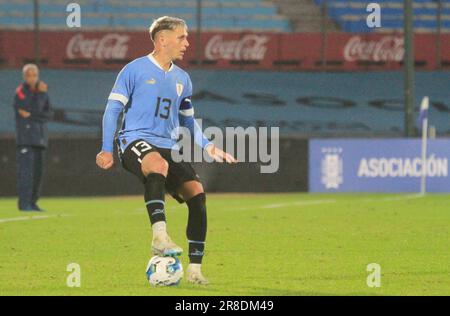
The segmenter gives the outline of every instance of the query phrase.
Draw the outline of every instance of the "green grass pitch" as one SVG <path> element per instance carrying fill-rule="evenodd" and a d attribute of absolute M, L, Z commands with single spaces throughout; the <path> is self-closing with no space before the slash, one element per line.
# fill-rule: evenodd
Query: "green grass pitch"
<path fill-rule="evenodd" d="M 144 272 L 149 256 L 151 238 L 149 222 L 141 197 L 93 198 L 47 198 L 42 200 L 41 207 L 48 209 L 46 213 L 23 214 L 16 211 L 16 200 L 0 198 L 0 295 L 429 295 L 450 295 L 450 195 L 429 195 L 422 197 L 411 195 L 351 194 L 336 195 L 308 194 L 209 194 L 208 199 L 208 236 L 204 272 L 211 282 L 208 287 L 194 286 L 182 281 L 178 287 L 154 288 L 147 283 Z M 185 230 L 187 216 L 187 208 L 168 198 L 167 211 L 169 232 L 174 240 L 187 249 Z M 81 268 L 81 288 L 68 288 L 65 282 L 69 274 L 66 270 L 69 263 L 78 263 Z M 369 263 L 378 263 L 381 268 L 381 287 L 375 288 L 368 287 L 366 281 L 369 274 L 366 270 Z M 180 257 L 187 268 L 187 255 Z"/>

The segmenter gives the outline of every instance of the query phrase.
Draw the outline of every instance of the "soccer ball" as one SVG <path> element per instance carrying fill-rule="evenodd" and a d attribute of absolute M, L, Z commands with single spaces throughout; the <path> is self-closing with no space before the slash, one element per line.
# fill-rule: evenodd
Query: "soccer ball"
<path fill-rule="evenodd" d="M 183 276 L 183 268 L 181 263 L 179 259 L 175 257 L 167 257 L 154 256 L 150 260 L 147 266 L 146 273 L 147 278 L 150 284 L 154 286 L 171 286 L 179 284 Z"/>

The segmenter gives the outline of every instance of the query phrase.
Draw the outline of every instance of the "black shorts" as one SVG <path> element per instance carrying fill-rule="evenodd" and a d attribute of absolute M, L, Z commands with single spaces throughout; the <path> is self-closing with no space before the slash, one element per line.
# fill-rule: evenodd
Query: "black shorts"
<path fill-rule="evenodd" d="M 166 182 L 166 191 L 170 194 L 180 203 L 184 202 L 183 198 L 177 192 L 179 187 L 184 183 L 190 181 L 196 181 L 200 182 L 199 176 L 198 176 L 190 163 L 186 162 L 174 162 L 171 156 L 171 149 L 159 148 L 143 140 L 136 140 L 128 145 L 126 149 L 122 152 L 119 145 L 119 157 L 123 167 L 128 171 L 135 175 L 144 183 L 146 182 L 146 178 L 141 170 L 141 163 L 143 158 L 148 154 L 152 152 L 157 152 L 168 162 L 169 166 Z"/>

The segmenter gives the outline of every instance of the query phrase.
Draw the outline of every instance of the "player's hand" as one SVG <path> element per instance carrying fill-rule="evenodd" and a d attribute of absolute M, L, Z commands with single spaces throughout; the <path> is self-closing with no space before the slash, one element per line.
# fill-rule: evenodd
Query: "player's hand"
<path fill-rule="evenodd" d="M 23 118 L 29 118 L 31 115 L 31 113 L 22 109 L 19 109 L 18 111 L 19 115 Z"/>
<path fill-rule="evenodd" d="M 48 86 L 45 82 L 41 81 L 39 81 L 37 86 L 37 90 L 40 92 L 47 92 L 48 90 Z"/>
<path fill-rule="evenodd" d="M 218 148 L 213 144 L 209 145 L 205 148 L 205 149 L 208 154 L 217 162 L 237 163 L 237 161 L 234 157 Z"/>
<path fill-rule="evenodd" d="M 101 151 L 96 157 L 96 164 L 101 168 L 105 170 L 107 170 L 111 168 L 113 166 L 114 162 L 113 154 L 109 152 Z"/>

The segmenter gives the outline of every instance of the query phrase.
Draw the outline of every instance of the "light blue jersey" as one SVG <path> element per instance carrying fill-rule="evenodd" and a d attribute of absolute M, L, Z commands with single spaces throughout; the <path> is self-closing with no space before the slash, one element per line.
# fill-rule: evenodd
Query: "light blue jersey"
<path fill-rule="evenodd" d="M 175 132 L 180 125 L 180 117 L 193 117 L 194 111 L 191 101 L 192 91 L 192 83 L 190 77 L 184 70 L 173 64 L 168 71 L 163 70 L 151 54 L 137 59 L 126 65 L 119 73 L 114 86 L 109 96 L 109 100 L 118 101 L 124 106 L 123 110 L 124 114 L 122 129 L 117 133 L 122 151 L 135 140 L 142 139 L 158 147 L 165 148 L 171 148 L 176 144 L 178 136 Z"/>

